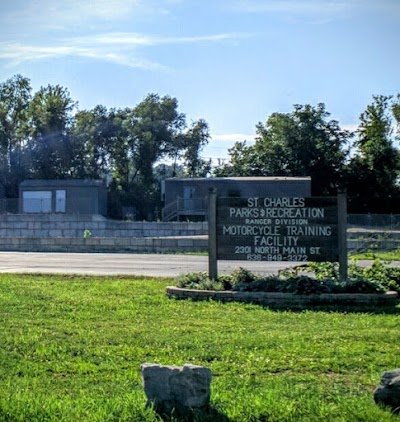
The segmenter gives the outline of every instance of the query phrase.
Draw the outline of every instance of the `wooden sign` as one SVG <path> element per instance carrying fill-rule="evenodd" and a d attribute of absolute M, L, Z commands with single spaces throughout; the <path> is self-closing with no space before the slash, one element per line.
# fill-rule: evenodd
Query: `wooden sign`
<path fill-rule="evenodd" d="M 216 225 L 217 259 L 226 260 L 271 261 L 338 261 L 339 254 L 338 247 L 338 219 L 337 198 L 327 197 L 310 197 L 230 198 L 219 197 L 216 203 Z"/>
<path fill-rule="evenodd" d="M 345 191 L 339 192 L 337 197 L 271 197 L 231 198 L 217 197 L 217 190 L 212 188 L 209 192 L 208 224 L 209 228 L 209 278 L 218 279 L 218 260 L 273 261 L 303 262 L 308 261 L 326 261 L 339 262 L 339 275 L 341 280 L 347 280 L 348 275 L 347 238 L 347 197 Z"/>

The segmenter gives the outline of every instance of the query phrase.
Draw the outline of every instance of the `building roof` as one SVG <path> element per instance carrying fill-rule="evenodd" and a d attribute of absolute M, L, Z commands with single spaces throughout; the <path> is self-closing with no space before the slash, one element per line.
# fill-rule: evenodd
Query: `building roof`
<path fill-rule="evenodd" d="M 22 187 L 72 187 L 95 186 L 99 186 L 103 187 L 105 184 L 102 180 L 86 179 L 56 179 L 58 180 L 53 179 L 49 180 L 43 179 L 28 179 L 21 182 L 20 185 Z"/>
<path fill-rule="evenodd" d="M 191 181 L 199 181 L 212 182 L 224 180 L 241 181 L 310 181 L 312 177 L 306 176 L 308 177 L 287 177 L 265 176 L 260 177 L 252 176 L 250 177 L 219 177 L 197 178 L 168 178 L 165 180 L 172 181 L 184 182 Z"/>

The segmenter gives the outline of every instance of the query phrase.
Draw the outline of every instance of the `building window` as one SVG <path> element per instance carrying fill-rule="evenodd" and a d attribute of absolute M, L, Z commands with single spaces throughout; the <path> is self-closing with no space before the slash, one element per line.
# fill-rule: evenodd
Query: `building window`
<path fill-rule="evenodd" d="M 52 208 L 51 209 L 52 191 L 25 191 L 22 193 L 23 197 L 23 213 L 50 213 Z"/>

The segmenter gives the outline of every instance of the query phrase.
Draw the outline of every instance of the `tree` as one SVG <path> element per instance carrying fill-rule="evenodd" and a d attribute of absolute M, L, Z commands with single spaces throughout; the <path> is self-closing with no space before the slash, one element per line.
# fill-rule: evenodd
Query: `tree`
<path fill-rule="evenodd" d="M 146 185 L 150 185 L 153 180 L 153 166 L 156 161 L 172 152 L 175 146 L 175 138 L 185 124 L 185 116 L 177 111 L 178 104 L 176 99 L 168 96 L 161 98 L 155 94 L 150 94 L 130 112 L 128 112 L 123 122 L 123 126 L 126 131 L 127 139 L 127 152 L 131 162 L 130 180 L 132 181 L 140 179 Z"/>
<path fill-rule="evenodd" d="M 234 144 L 228 151 L 230 158 L 228 163 L 222 163 L 219 167 L 214 170 L 214 175 L 218 177 L 237 177 L 244 176 L 255 175 L 255 172 L 253 168 L 254 157 L 255 157 L 254 151 L 254 147 L 250 146 L 247 146 L 246 141 L 241 142 L 239 141 Z"/>
<path fill-rule="evenodd" d="M 392 111 L 394 118 L 396 122 L 396 137 L 397 141 L 400 141 L 400 94 L 398 94 L 396 100 L 393 102 L 392 107 Z"/>
<path fill-rule="evenodd" d="M 176 99 L 168 96 L 162 97 L 155 94 L 150 94 L 133 109 L 119 110 L 116 117 L 122 129 L 124 141 L 115 145 L 112 152 L 115 162 L 114 181 L 114 189 L 118 190 L 124 197 L 124 201 L 137 204 L 139 217 L 151 219 L 152 211 L 161 205 L 160 188 L 154 177 L 154 166 L 160 160 L 175 153 L 180 146 L 181 132 L 185 125 L 185 115 L 178 112 L 178 103 Z"/>
<path fill-rule="evenodd" d="M 18 197 L 18 185 L 26 177 L 26 171 L 23 160 L 23 151 L 25 144 L 28 120 L 27 113 L 31 97 L 31 88 L 29 79 L 25 78 L 20 75 L 16 75 L 12 78 L 0 84 L 0 177 L 1 183 L 5 186 L 8 197 Z"/>
<path fill-rule="evenodd" d="M 167 164 L 161 163 L 163 164 L 159 164 L 155 165 L 154 170 L 154 176 L 157 183 L 161 183 L 163 181 L 167 178 L 178 177 L 185 177 L 185 169 L 183 165 L 181 164 Z"/>
<path fill-rule="evenodd" d="M 317 108 L 310 105 L 294 105 L 294 111 L 288 114 L 278 113 L 273 113 L 267 120 L 266 124 L 259 123 L 256 127 L 256 140 L 253 146 L 246 147 L 244 143 L 239 143 L 230 151 L 231 163 L 224 167 L 224 171 L 220 171 L 218 175 L 255 176 L 312 176 L 312 195 L 321 195 L 334 194 L 342 183 L 342 175 L 347 153 L 344 148 L 351 135 L 348 131 L 341 130 L 336 120 L 327 120 L 330 115 L 325 109 L 324 104 L 318 104 Z"/>
<path fill-rule="evenodd" d="M 33 177 L 47 179 L 57 179 L 71 176 L 71 163 L 73 155 L 71 148 L 69 133 L 71 128 L 72 120 L 72 111 L 76 105 L 71 98 L 68 90 L 58 85 L 54 86 L 49 85 L 46 87 L 42 87 L 33 97 L 29 105 L 27 113 L 29 121 L 28 142 L 29 164 L 29 169 Z"/>
<path fill-rule="evenodd" d="M 183 137 L 184 138 L 183 147 L 184 151 L 183 156 L 184 164 L 186 168 L 186 175 L 190 177 L 204 177 L 211 172 L 211 160 L 205 160 L 201 158 L 200 154 L 202 150 L 208 143 L 210 137 L 208 125 L 202 118 L 198 121 L 193 123 L 192 125 Z"/>
<path fill-rule="evenodd" d="M 68 90 L 58 85 L 42 87 L 32 97 L 29 79 L 17 75 L 0 85 L 0 183 L 5 185 L 9 196 L 17 197 L 19 183 L 25 178 L 59 179 L 64 178 L 94 178 L 111 179 L 109 193 L 114 203 L 112 216 L 121 216 L 121 206 L 136 206 L 138 218 L 149 218 L 161 203 L 160 192 L 160 181 L 171 170 L 173 175 L 205 176 L 209 172 L 212 162 L 201 159 L 200 152 L 209 140 L 208 126 L 204 120 L 195 121 L 187 130 L 185 115 L 178 111 L 178 102 L 175 98 L 150 94 L 135 107 L 115 110 L 99 105 L 92 110 L 79 111 L 74 115 L 76 104 L 71 98 Z M 172 167 L 165 167 L 172 158 Z"/>
<path fill-rule="evenodd" d="M 353 196 L 353 200 L 364 201 L 368 198 L 377 201 L 384 201 L 388 198 L 399 194 L 398 182 L 400 167 L 400 157 L 399 152 L 395 147 L 393 141 L 393 120 L 392 113 L 397 120 L 398 104 L 393 103 L 390 107 L 391 96 L 374 96 L 372 102 L 360 116 L 360 124 L 357 131 L 358 138 L 355 144 L 357 150 L 349 165 L 348 187 L 349 193 Z"/>
<path fill-rule="evenodd" d="M 79 178 L 105 179 L 112 174 L 114 163 L 113 151 L 117 150 L 116 144 L 122 142 L 121 137 L 122 128 L 117 119 L 115 110 L 108 111 L 106 107 L 99 105 L 92 110 L 88 111 L 86 110 L 80 111 L 75 115 L 74 122 L 71 132 L 71 138 L 72 150 L 76 152 L 72 158 L 72 176 Z"/>

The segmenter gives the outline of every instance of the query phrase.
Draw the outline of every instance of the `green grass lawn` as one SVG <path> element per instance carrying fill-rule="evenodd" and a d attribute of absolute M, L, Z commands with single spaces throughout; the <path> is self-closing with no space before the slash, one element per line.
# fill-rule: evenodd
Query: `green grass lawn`
<path fill-rule="evenodd" d="M 139 366 L 144 362 L 180 365 L 190 363 L 207 366 L 212 370 L 212 413 L 196 415 L 198 421 L 364 421 L 379 422 L 399 419 L 374 404 L 372 394 L 384 371 L 400 367 L 400 345 L 399 338 L 400 314 L 364 314 L 312 312 L 276 312 L 254 305 L 207 302 L 177 301 L 165 298 L 165 288 L 172 280 L 90 277 L 0 275 L 0 421 L 160 421 L 152 409 L 146 408 Z"/>
<path fill-rule="evenodd" d="M 363 252 L 350 253 L 349 257 L 352 258 L 356 259 L 360 259 L 373 260 L 377 258 L 387 261 L 400 261 L 400 249 L 396 249 L 394 250 L 380 250 L 382 251 L 371 250 Z"/>

